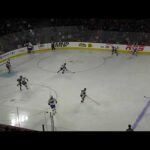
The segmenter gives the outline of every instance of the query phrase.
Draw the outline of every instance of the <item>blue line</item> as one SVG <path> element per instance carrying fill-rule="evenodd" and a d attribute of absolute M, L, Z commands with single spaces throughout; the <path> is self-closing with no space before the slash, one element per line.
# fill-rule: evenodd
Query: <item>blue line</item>
<path fill-rule="evenodd" d="M 150 100 L 149 100 L 146 105 L 143 109 L 139 116 L 137 118 L 132 127 L 134 129 L 135 129 L 140 121 L 143 117 L 146 112 L 146 111 L 148 108 L 150 104 Z"/>

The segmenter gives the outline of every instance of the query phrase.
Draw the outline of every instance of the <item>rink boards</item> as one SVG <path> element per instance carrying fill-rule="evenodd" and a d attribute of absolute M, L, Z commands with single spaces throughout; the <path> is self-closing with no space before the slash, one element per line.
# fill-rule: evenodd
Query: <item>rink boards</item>
<path fill-rule="evenodd" d="M 95 43 L 91 43 L 75 42 L 70 42 L 69 44 L 64 47 L 56 47 L 56 50 L 76 50 L 93 51 L 98 51 L 100 52 L 111 51 L 111 49 L 112 45 L 117 46 L 119 47 L 118 51 L 120 52 L 118 53 L 130 53 L 131 48 L 135 46 L 131 45 L 127 45 L 115 44 Z M 4 54 L 0 55 L 0 63 L 1 65 L 7 60 L 5 59 L 11 58 L 15 58 L 28 54 L 26 46 L 22 48 L 18 49 L 8 52 Z M 31 52 L 35 53 L 39 53 L 52 51 L 51 50 L 51 43 L 46 43 L 48 44 L 34 45 L 34 50 Z M 137 47 L 139 55 L 140 54 L 150 54 L 150 47 L 148 46 L 142 46 L 138 45 Z"/>

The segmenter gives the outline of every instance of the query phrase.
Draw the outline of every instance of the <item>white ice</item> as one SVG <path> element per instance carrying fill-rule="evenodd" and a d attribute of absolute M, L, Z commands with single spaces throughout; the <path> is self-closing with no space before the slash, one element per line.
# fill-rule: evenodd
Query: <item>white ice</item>
<path fill-rule="evenodd" d="M 38 53 L 22 56 L 11 60 L 13 70 L 11 74 L 8 74 L 5 66 L 0 66 L 0 123 L 12 125 L 42 131 L 42 124 L 45 124 L 45 131 L 51 131 L 51 126 L 49 114 L 51 110 L 48 105 L 48 100 L 51 94 L 52 95 L 57 98 L 58 103 L 57 106 L 57 112 L 54 118 L 55 130 L 58 131 L 125 131 L 129 124 L 133 124 L 145 106 L 149 99 L 144 98 L 144 96 L 150 97 L 150 56 L 146 55 L 140 55 L 132 57 L 128 54 L 121 54 L 118 56 L 111 56 L 110 52 L 105 52 L 70 50 L 56 50 L 58 51 L 43 53 Z M 135 130 L 138 131 L 150 131 L 150 107 L 138 124 Z M 21 74 L 29 79 L 29 90 L 26 90 L 23 86 L 23 91 L 20 91 L 16 80 Z M 67 62 L 67 68 L 71 71 L 64 74 L 56 73 L 63 62 Z M 84 103 L 81 103 L 80 92 L 83 88 L 87 88 L 87 94 L 90 98 L 86 98 Z M 95 101 L 101 105 L 96 104 L 94 101 Z"/>

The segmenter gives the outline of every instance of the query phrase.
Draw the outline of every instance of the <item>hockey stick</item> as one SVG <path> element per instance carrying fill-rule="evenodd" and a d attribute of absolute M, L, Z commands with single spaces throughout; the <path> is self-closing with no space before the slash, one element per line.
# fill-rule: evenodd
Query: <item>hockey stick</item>
<path fill-rule="evenodd" d="M 69 73 L 75 73 L 77 72 L 73 72 L 69 70 L 65 71 Z M 57 73 L 61 72 L 59 71 L 60 72 L 55 72 Z M 65 73 L 65 72 L 64 72 L 64 73 Z"/>
<path fill-rule="evenodd" d="M 89 98 L 89 100 L 93 101 L 94 103 L 100 106 L 100 103 L 99 103 L 90 97 L 89 96 L 85 96 Z"/>

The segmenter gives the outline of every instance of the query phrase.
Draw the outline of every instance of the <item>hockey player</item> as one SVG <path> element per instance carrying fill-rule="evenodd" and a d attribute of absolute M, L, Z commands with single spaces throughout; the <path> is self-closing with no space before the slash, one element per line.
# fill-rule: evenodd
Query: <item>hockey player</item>
<path fill-rule="evenodd" d="M 62 73 L 63 75 L 65 71 L 69 71 L 68 70 L 66 67 L 66 63 L 63 64 L 65 64 L 62 69 Z"/>
<path fill-rule="evenodd" d="M 32 50 L 33 52 L 34 47 L 30 41 L 27 45 L 27 49 L 29 54 L 31 54 Z"/>
<path fill-rule="evenodd" d="M 28 79 L 25 77 L 23 77 L 22 80 L 22 86 L 23 84 L 26 88 L 27 90 L 28 88 L 28 84 L 27 86 Z"/>
<path fill-rule="evenodd" d="M 28 88 L 27 84 L 28 80 L 26 77 L 21 76 L 17 79 L 18 83 L 17 86 L 20 86 L 20 91 L 22 91 L 22 86 L 23 84 L 26 88 L 27 90 Z"/>
<path fill-rule="evenodd" d="M 11 71 L 11 66 L 10 59 L 8 59 L 6 63 L 6 67 L 8 71 L 9 74 Z"/>
<path fill-rule="evenodd" d="M 65 71 L 69 71 L 68 70 L 66 67 L 66 63 L 64 63 L 60 68 L 58 72 L 57 72 L 58 74 L 61 70 L 63 75 Z"/>
<path fill-rule="evenodd" d="M 128 129 L 125 130 L 127 131 L 134 131 L 129 123 L 128 128 Z"/>
<path fill-rule="evenodd" d="M 51 44 L 51 49 L 54 50 L 55 50 L 55 45 L 53 41 Z"/>
<path fill-rule="evenodd" d="M 57 114 L 56 113 L 56 107 L 57 101 L 52 95 L 48 101 L 48 104 L 51 108 L 53 112 L 53 115 Z"/>
<path fill-rule="evenodd" d="M 80 96 L 82 100 L 81 99 L 81 103 L 83 103 L 85 99 L 86 95 L 87 97 L 86 93 L 86 89 L 85 87 L 82 91 L 81 89 L 81 93 Z"/>
<path fill-rule="evenodd" d="M 137 55 L 137 47 L 133 47 L 132 50 L 132 55 L 138 56 Z"/>
<path fill-rule="evenodd" d="M 112 46 L 112 56 L 115 52 L 116 56 L 118 56 L 118 47 Z"/>
<path fill-rule="evenodd" d="M 20 76 L 17 80 L 18 82 L 17 86 L 20 86 L 20 91 L 22 91 L 22 78 L 24 77 Z"/>

